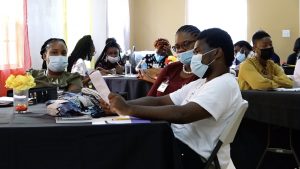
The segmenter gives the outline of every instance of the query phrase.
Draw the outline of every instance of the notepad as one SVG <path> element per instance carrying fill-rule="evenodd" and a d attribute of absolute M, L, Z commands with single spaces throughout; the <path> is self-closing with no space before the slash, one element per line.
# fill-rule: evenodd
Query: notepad
<path fill-rule="evenodd" d="M 152 121 L 148 120 L 142 119 L 134 117 L 128 116 L 109 116 L 107 117 L 102 117 L 97 119 L 93 119 L 92 122 L 93 125 L 110 124 L 123 124 L 140 123 L 149 123 Z"/>
<path fill-rule="evenodd" d="M 82 115 L 84 116 L 79 116 L 63 117 L 55 117 L 56 123 L 92 123 L 92 117 L 89 115 Z"/>

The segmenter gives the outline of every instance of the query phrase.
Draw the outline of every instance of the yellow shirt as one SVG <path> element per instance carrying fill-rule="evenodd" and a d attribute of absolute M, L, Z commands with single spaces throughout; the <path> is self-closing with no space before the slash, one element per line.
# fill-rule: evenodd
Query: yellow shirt
<path fill-rule="evenodd" d="M 257 57 L 252 57 L 247 59 L 242 63 L 240 65 L 238 77 L 238 82 L 241 90 L 246 90 L 259 89 L 261 90 L 272 89 L 280 87 L 288 88 L 292 88 L 293 84 L 293 81 L 286 75 L 281 67 L 276 64 L 271 60 L 269 60 L 268 59 L 265 70 L 263 67 L 259 62 Z"/>

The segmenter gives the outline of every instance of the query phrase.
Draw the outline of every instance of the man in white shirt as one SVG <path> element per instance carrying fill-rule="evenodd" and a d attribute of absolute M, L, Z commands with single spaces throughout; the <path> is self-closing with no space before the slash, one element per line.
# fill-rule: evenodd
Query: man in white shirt
<path fill-rule="evenodd" d="M 182 164 L 184 169 L 199 168 L 204 167 L 203 158 L 207 159 L 210 155 L 218 140 L 218 138 L 228 122 L 229 122 L 238 108 L 238 105 L 243 101 L 238 84 L 234 76 L 228 72 L 234 58 L 233 44 L 230 35 L 226 32 L 218 28 L 206 29 L 200 34 L 199 38 L 194 47 L 194 56 L 192 57 L 191 66 L 192 72 L 199 77 L 199 79 L 184 86 L 180 89 L 168 95 L 160 97 L 144 97 L 136 100 L 126 101 L 120 96 L 112 93 L 109 96 L 110 107 L 102 102 L 101 106 L 120 115 L 128 115 L 147 119 L 158 120 L 165 120 L 172 123 L 171 127 L 178 142 L 181 155 Z M 219 161 L 222 169 L 226 168 L 230 160 L 230 149 L 229 145 L 223 145 L 218 153 Z"/>

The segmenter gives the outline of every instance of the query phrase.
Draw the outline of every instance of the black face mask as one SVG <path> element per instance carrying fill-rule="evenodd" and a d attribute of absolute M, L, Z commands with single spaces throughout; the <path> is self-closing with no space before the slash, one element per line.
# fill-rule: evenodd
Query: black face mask
<path fill-rule="evenodd" d="M 260 49 L 261 55 L 260 57 L 265 60 L 267 60 L 271 59 L 272 55 L 274 54 L 274 50 L 272 46 L 271 48 Z"/>

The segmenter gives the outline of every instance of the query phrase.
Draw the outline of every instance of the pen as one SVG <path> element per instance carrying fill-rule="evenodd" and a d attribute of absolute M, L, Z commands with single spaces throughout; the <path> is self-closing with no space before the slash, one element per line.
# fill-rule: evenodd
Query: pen
<path fill-rule="evenodd" d="M 115 117 L 117 118 L 113 118 L 112 120 L 130 120 L 130 117 Z"/>

